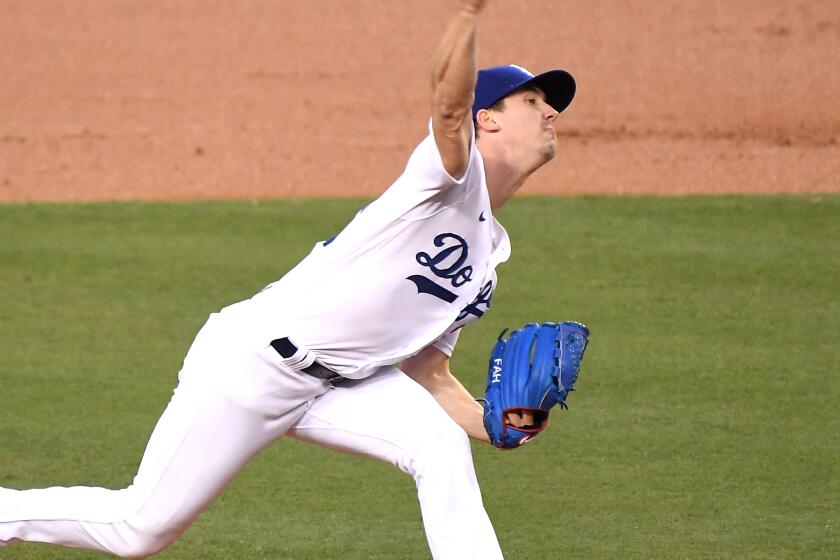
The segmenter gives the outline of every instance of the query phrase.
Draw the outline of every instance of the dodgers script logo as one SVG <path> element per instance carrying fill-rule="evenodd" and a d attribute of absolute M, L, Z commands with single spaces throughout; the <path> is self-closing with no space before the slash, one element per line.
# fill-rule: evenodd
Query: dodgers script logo
<path fill-rule="evenodd" d="M 415 256 L 417 262 L 421 265 L 428 268 L 436 277 L 451 284 L 451 286 L 457 288 L 472 280 L 473 267 L 466 264 L 469 253 L 469 246 L 465 239 L 454 233 L 448 232 L 437 235 L 434 239 L 434 246 L 441 249 L 434 255 L 425 252 L 418 252 Z M 457 294 L 426 276 L 420 275 L 412 275 L 406 278 L 415 284 L 419 293 L 426 293 L 450 303 L 455 301 Z"/>
<path fill-rule="evenodd" d="M 453 333 L 471 322 L 481 318 L 489 309 L 491 305 L 492 294 L 494 285 L 493 280 L 489 280 L 482 288 L 473 301 L 464 307 L 455 320 L 452 327 L 448 333 Z"/>
<path fill-rule="evenodd" d="M 493 290 L 493 281 L 489 280 L 482 288 L 476 297 L 472 302 L 462 309 L 456 320 L 456 322 L 466 319 L 471 315 L 479 318 L 483 316 L 486 311 L 490 308 Z"/>

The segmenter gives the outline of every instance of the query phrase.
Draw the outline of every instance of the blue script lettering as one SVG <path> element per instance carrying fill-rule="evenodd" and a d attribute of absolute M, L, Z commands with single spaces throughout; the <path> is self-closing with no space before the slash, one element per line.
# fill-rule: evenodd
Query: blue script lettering
<path fill-rule="evenodd" d="M 493 283 L 491 279 L 484 285 L 479 293 L 472 302 L 462 309 L 455 322 L 465 319 L 470 315 L 474 315 L 480 318 L 490 308 L 493 289 Z M 484 309 L 483 309 L 479 306 L 484 306 Z"/>
<path fill-rule="evenodd" d="M 437 235 L 434 239 L 434 246 L 442 249 L 434 255 L 422 251 L 415 254 L 416 261 L 421 265 L 428 268 L 436 277 L 451 281 L 452 287 L 459 287 L 472 280 L 473 267 L 469 265 L 464 266 L 469 254 L 469 247 L 465 239 L 458 235 L 450 232 Z M 412 275 L 406 278 L 414 283 L 419 293 L 426 293 L 450 303 L 454 302 L 457 297 L 455 293 L 423 275 Z"/>
<path fill-rule="evenodd" d="M 435 247 L 444 247 L 436 255 L 432 256 L 424 252 L 417 253 L 416 258 L 418 263 L 429 268 L 438 277 L 451 280 L 452 287 L 458 287 L 472 280 L 473 266 L 463 266 L 467 259 L 469 250 L 467 242 L 457 234 L 451 233 L 443 233 L 435 237 L 434 242 Z M 446 243 L 454 239 L 454 243 Z"/>

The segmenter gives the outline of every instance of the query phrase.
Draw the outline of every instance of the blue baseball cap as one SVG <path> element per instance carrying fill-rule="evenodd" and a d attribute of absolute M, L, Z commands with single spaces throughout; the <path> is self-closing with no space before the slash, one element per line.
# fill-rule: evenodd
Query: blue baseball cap
<path fill-rule="evenodd" d="M 473 120 L 479 110 L 486 109 L 503 98 L 526 86 L 534 86 L 542 90 L 546 96 L 546 102 L 558 112 L 562 112 L 571 102 L 574 97 L 576 89 L 575 79 L 568 72 L 559 69 L 546 72 L 536 76 L 524 68 L 514 65 L 489 67 L 478 71 L 475 93 L 475 100 L 472 108 Z"/>

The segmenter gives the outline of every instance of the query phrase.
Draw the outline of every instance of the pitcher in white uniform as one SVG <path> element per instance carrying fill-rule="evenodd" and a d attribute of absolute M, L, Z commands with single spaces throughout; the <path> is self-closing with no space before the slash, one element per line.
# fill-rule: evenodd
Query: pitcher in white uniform
<path fill-rule="evenodd" d="M 413 152 L 403 174 L 381 196 L 361 211 L 334 239 L 319 243 L 293 270 L 255 296 L 211 315 L 188 351 L 172 399 L 153 431 L 133 484 L 122 490 L 82 487 L 17 490 L 0 488 L 0 547 L 28 540 L 111 553 L 123 557 L 144 557 L 162 550 L 186 529 L 256 453 L 282 435 L 387 461 L 415 478 L 428 544 L 434 559 L 503 558 L 494 530 L 484 509 L 473 468 L 468 436 L 488 442 L 480 406 L 449 371 L 449 360 L 462 326 L 487 312 L 496 283 L 496 266 L 510 258 L 509 236 L 493 215 L 533 172 L 555 156 L 554 120 L 574 97 L 574 79 L 565 71 L 555 70 L 536 76 L 515 65 L 475 70 L 475 29 L 484 0 L 460 0 L 434 60 L 432 114 L 429 134 Z M 510 418 L 514 424 L 528 423 L 528 418 Z"/>

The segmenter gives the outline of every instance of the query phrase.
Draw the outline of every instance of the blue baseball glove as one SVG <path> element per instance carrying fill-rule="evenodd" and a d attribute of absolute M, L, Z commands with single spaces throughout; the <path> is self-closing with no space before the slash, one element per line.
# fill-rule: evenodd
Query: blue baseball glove
<path fill-rule="evenodd" d="M 501 448 L 515 448 L 529 441 L 547 426 L 549 411 L 556 404 L 568 409 L 565 401 L 569 392 L 573 391 L 588 340 L 589 329 L 581 323 L 573 322 L 529 324 L 514 332 L 505 340 L 500 336 L 492 351 L 489 362 L 487 387 L 485 396 L 484 425 L 494 446 Z M 533 414 L 533 424 L 519 427 L 511 425 L 508 416 L 509 412 L 528 417 Z"/>

